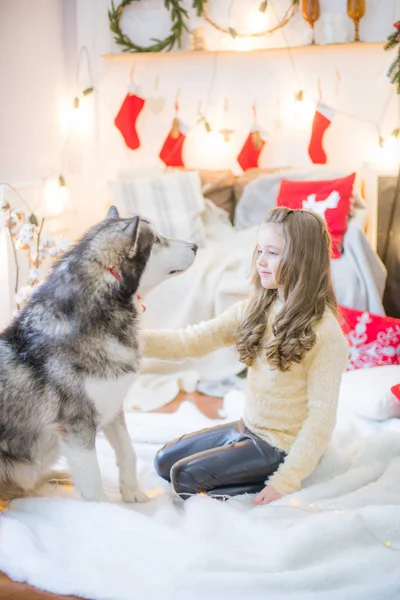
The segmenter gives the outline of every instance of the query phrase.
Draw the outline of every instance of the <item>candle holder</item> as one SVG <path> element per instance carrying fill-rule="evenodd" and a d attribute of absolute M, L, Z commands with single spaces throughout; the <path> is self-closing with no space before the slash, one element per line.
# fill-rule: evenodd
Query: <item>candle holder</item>
<path fill-rule="evenodd" d="M 320 9 L 318 0 L 302 0 L 302 16 L 308 23 L 312 29 L 312 44 L 315 44 L 314 24 L 318 19 L 320 15 Z"/>
<path fill-rule="evenodd" d="M 347 0 L 347 13 L 349 17 L 353 20 L 355 27 L 355 34 L 354 41 L 356 42 L 360 41 L 359 32 L 359 22 L 361 18 L 365 15 L 366 9 L 366 4 L 365 0 Z"/>

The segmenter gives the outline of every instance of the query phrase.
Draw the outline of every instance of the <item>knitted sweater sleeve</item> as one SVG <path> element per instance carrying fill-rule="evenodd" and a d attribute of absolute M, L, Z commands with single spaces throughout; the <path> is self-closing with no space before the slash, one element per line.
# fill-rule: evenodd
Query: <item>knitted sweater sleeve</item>
<path fill-rule="evenodd" d="M 323 454 L 329 445 L 335 424 L 339 392 L 342 375 L 348 364 L 348 345 L 335 318 L 330 318 L 318 329 L 316 343 L 306 360 L 307 366 L 307 404 L 308 414 L 285 460 L 274 474 L 266 483 L 283 495 L 299 490 L 303 480 L 313 472 Z"/>
<path fill-rule="evenodd" d="M 182 360 L 186 358 L 198 358 L 222 347 L 235 344 L 236 332 L 246 302 L 241 302 L 234 305 L 217 317 L 199 324 L 176 330 L 142 330 L 141 335 L 141 346 L 142 354 L 147 357 L 168 360 Z"/>

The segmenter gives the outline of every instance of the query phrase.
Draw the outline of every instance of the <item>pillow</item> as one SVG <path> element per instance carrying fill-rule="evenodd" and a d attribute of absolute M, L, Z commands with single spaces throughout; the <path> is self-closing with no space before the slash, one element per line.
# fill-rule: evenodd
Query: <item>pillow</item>
<path fill-rule="evenodd" d="M 346 308 L 341 306 L 339 309 L 339 321 L 348 342 L 350 349 L 350 359 L 348 370 L 352 370 L 385 365 L 400 365 L 400 319 L 384 316 L 377 315 L 353 309 Z"/>
<path fill-rule="evenodd" d="M 232 171 L 228 170 L 212 170 L 200 169 L 199 174 L 201 179 L 203 196 L 213 202 L 218 207 L 224 210 L 228 213 L 231 223 L 233 221 L 235 206 L 235 199 L 233 193 L 233 186 L 235 182 L 235 177 Z"/>
<path fill-rule="evenodd" d="M 178 172 L 157 175 L 148 178 L 126 179 L 108 182 L 111 194 L 110 202 L 118 207 L 123 217 L 139 215 L 153 223 L 162 236 L 181 239 L 195 243 L 199 246 L 205 246 L 205 232 L 201 218 L 201 214 L 205 207 L 204 200 L 201 190 L 200 176 L 197 171 Z"/>
<path fill-rule="evenodd" d="M 249 169 L 239 176 L 237 176 L 234 186 L 234 194 L 236 202 L 239 202 L 242 196 L 243 192 L 245 188 L 249 183 L 262 176 L 266 175 L 277 174 L 286 172 L 290 171 L 290 167 L 273 167 L 271 168 L 253 168 Z"/>
<path fill-rule="evenodd" d="M 311 209 L 324 217 L 332 240 L 332 258 L 340 258 L 344 233 L 346 232 L 352 194 L 355 177 L 355 173 L 343 178 L 319 181 L 299 181 L 282 179 L 277 199 L 277 206 L 283 206 L 294 209 Z"/>
<path fill-rule="evenodd" d="M 364 369 L 348 372 L 343 375 L 340 389 L 339 404 L 340 409 L 350 410 L 360 416 L 379 421 L 400 416 L 400 365 L 390 365 L 372 369 Z"/>

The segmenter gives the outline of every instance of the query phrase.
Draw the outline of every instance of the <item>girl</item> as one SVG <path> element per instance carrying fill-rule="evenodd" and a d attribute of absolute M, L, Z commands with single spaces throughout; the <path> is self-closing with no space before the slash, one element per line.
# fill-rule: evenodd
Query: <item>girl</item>
<path fill-rule="evenodd" d="M 243 420 L 189 434 L 166 444 L 156 455 L 155 466 L 159 475 L 172 483 L 176 492 L 185 498 L 200 492 L 215 496 L 258 492 L 252 504 L 266 504 L 300 489 L 303 480 L 312 473 L 330 441 L 335 422 L 341 376 L 347 367 L 348 353 L 347 344 L 337 320 L 337 306 L 332 285 L 330 267 L 330 239 L 324 220 L 312 211 L 275 208 L 269 212 L 258 233 L 258 241 L 253 260 L 253 293 L 249 299 L 233 306 L 215 319 L 181 330 L 143 331 L 142 346 L 144 355 L 161 359 L 179 359 L 202 356 L 223 346 L 236 345 L 240 361 L 249 367 Z"/>

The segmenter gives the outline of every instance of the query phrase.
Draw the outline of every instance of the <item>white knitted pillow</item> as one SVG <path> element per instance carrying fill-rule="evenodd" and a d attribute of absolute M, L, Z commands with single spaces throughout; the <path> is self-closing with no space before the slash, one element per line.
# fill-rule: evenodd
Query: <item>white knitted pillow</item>
<path fill-rule="evenodd" d="M 118 208 L 122 217 L 139 215 L 153 223 L 159 232 L 166 237 L 182 239 L 186 241 L 195 243 L 199 246 L 205 246 L 205 233 L 201 215 L 205 208 L 205 202 L 202 194 L 200 177 L 197 171 L 183 172 L 164 173 L 149 177 L 141 177 L 108 182 L 110 191 L 110 204 L 115 204 Z"/>

